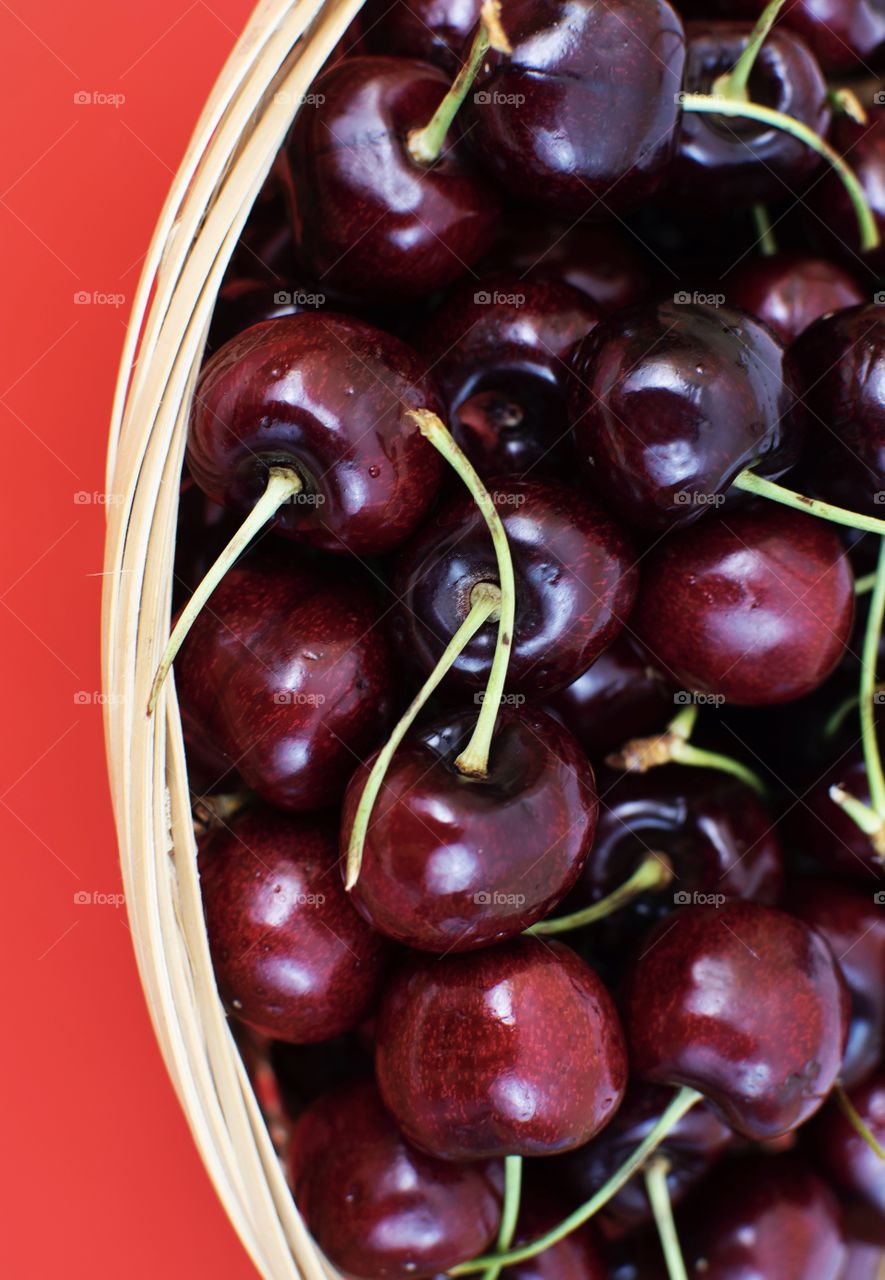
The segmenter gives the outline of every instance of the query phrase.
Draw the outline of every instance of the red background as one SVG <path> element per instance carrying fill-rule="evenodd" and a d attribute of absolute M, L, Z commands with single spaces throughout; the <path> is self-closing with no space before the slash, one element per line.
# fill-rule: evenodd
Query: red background
<path fill-rule="evenodd" d="M 0 739 L 0 820 L 5 876 L 0 902 L 0 938 L 4 947 L 3 1216 L 0 1273 L 25 1280 L 212 1276 L 214 1280 L 250 1280 L 255 1275 L 204 1175 L 155 1045 L 138 980 L 123 909 L 107 904 L 76 905 L 76 892 L 113 896 L 122 892 L 105 773 L 100 706 L 99 625 L 104 509 L 92 496 L 100 493 L 112 392 L 124 328 L 150 234 L 201 107 L 253 4 L 250 0 L 152 0 L 148 5 L 110 0 L 0 0 L 5 103 L 0 158 L 0 249 L 1 263 L 0 411 L 4 452 L 0 584 L 4 726 Z M 96 101 L 96 95 L 125 95 L 117 105 Z"/>

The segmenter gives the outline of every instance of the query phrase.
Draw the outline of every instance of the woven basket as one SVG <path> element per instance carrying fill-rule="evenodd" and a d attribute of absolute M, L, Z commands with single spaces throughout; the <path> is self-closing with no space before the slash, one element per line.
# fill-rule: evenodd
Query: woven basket
<path fill-rule="evenodd" d="M 251 207 L 284 138 L 299 101 L 361 5 L 362 0 L 261 0 L 210 96 L 161 215 L 136 294 L 120 369 L 110 433 L 107 488 L 116 498 L 108 507 L 102 647 L 109 771 L 129 918 L 139 971 L 159 1044 L 200 1153 L 228 1214 L 259 1272 L 270 1280 L 317 1280 L 334 1274 L 318 1253 L 297 1213 L 264 1119 L 217 994 L 202 913 L 180 717 L 172 679 L 167 682 L 155 717 L 145 712 L 154 669 L 169 633 L 177 507 L 189 405 L 221 279 Z"/>

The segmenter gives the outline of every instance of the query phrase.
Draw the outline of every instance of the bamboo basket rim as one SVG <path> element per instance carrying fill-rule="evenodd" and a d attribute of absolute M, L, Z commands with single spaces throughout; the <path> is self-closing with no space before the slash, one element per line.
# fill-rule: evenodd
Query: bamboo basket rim
<path fill-rule="evenodd" d="M 276 1151 L 216 990 L 203 919 L 180 715 L 171 677 L 154 716 L 147 717 L 147 700 L 155 666 L 169 632 L 178 493 L 190 401 L 218 288 L 250 209 L 278 153 L 300 100 L 361 6 L 363 0 L 260 0 L 210 94 L 162 210 L 140 277 L 122 353 L 112 411 L 107 466 L 107 521 L 102 609 L 102 672 L 108 769 L 129 921 L 139 973 L 161 1053 L 210 1179 L 256 1269 L 267 1280 L 328 1280 L 334 1273 L 317 1250 L 295 1208 Z"/>

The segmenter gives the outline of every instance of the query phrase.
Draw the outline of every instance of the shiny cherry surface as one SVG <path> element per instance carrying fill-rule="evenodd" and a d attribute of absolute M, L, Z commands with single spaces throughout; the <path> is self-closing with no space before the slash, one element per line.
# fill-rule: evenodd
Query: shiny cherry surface
<path fill-rule="evenodd" d="M 590 211 L 595 218 L 641 203 L 657 189 L 674 154 L 680 115 L 678 101 L 685 55 L 683 24 L 666 0 L 619 0 L 605 5 L 598 0 L 510 0 L 503 18 L 513 53 L 506 55 L 491 51 L 484 61 L 470 105 L 470 141 L 486 172 L 516 197 L 555 212 L 576 215 Z"/>
<path fill-rule="evenodd" d="M 854 1129 L 834 1099 L 815 1120 L 811 1130 L 812 1143 L 821 1169 L 843 1193 L 857 1197 L 875 1208 L 880 1215 L 885 1215 L 885 1164 L 878 1155 Z M 880 1068 L 875 1075 L 849 1093 L 850 1102 L 878 1142 L 885 1143 L 885 1072 Z"/>
<path fill-rule="evenodd" d="M 413 948 L 447 953 L 485 946 L 513 936 L 549 913 L 575 883 L 593 840 L 598 805 L 592 769 L 576 741 L 554 720 L 540 711 L 504 709 L 499 715 L 486 779 L 464 777 L 453 763 L 468 741 L 478 713 L 475 709 L 453 714 L 415 734 L 399 748 L 387 773 L 369 825 L 360 877 L 351 894 L 356 910 L 385 934 Z M 347 791 L 342 818 L 342 850 L 346 848 L 355 811 L 374 757 L 355 772 Z"/>
<path fill-rule="evenodd" d="M 433 166 L 418 165 L 408 153 L 407 138 L 411 130 L 427 125 L 450 85 L 450 77 L 438 68 L 411 59 L 359 56 L 338 63 L 317 79 L 312 89 L 318 103 L 304 105 L 296 117 L 288 149 L 296 196 L 296 243 L 307 268 L 318 283 L 338 287 L 347 295 L 384 302 L 415 300 L 456 280 L 487 251 L 491 244 L 500 208 L 498 194 L 465 156 L 462 147 L 449 141 Z"/>
<path fill-rule="evenodd" d="M 378 1018 L 376 1069 L 381 1094 L 403 1132 L 420 1147 L 448 1159 L 473 1159 L 508 1154 L 541 1155 L 564 1151 L 586 1142 L 608 1122 L 620 1103 L 628 1079 L 624 1037 L 611 998 L 596 973 L 565 945 L 523 937 L 488 950 L 444 957 L 415 957 L 399 969 L 386 989 Z"/>
<path fill-rule="evenodd" d="M 836 667 L 850 638 L 854 609 L 853 575 L 838 534 L 830 524 L 770 502 L 759 502 L 717 514 L 693 528 L 678 531 L 663 541 L 645 561 L 642 588 L 630 626 L 647 648 L 653 662 L 687 689 L 723 697 L 730 702 L 754 706 L 786 702 L 813 691 Z"/>
<path fill-rule="evenodd" d="M 487 483 L 509 540 L 516 582 L 516 622 L 508 671 L 508 689 L 534 694 L 566 685 L 578 677 L 614 639 L 629 616 L 635 596 L 638 574 L 630 541 L 608 514 L 565 486 L 511 478 L 491 479 Z M 470 594 L 478 582 L 497 582 L 497 566 L 488 529 L 473 498 L 457 496 L 447 503 L 398 557 L 394 585 L 400 604 L 393 618 L 394 635 L 402 654 L 428 673 L 470 611 Z M 455 662 L 451 673 L 473 687 L 486 684 L 497 637 L 497 622 L 484 625 Z"/>
<path fill-rule="evenodd" d="M 424 407 L 437 412 L 442 408 L 420 357 L 398 339 L 350 316 L 306 313 L 256 325 L 228 343 L 206 365 L 197 384 L 189 429 L 187 463 L 196 482 L 215 502 L 248 512 L 265 488 L 270 467 L 292 467 L 301 477 L 304 489 L 277 511 L 274 530 L 321 550 L 371 555 L 390 550 L 412 533 L 426 513 L 442 475 L 443 463 L 407 412 Z"/>
<path fill-rule="evenodd" d="M 876 0 L 789 0 L 782 12 L 782 21 L 806 41 L 824 68 L 832 73 L 843 73 L 864 67 L 870 75 L 881 66 L 885 48 L 885 15 Z M 717 0 L 723 12 L 738 14 L 755 20 L 765 7 L 765 0 Z"/>
<path fill-rule="evenodd" d="M 438 1160 L 416 1149 L 401 1136 L 371 1082 L 343 1087 L 319 1099 L 303 1114 L 292 1134 L 289 1157 L 290 1178 L 297 1205 L 314 1237 L 333 1266 L 359 1280 L 422 1280 L 483 1252 L 495 1237 L 500 1219 L 500 1170 L 485 1162 L 462 1164 Z"/>
<path fill-rule="evenodd" d="M 830 948 L 820 935 L 786 913 L 755 902 L 730 901 L 721 906 L 690 906 L 662 921 L 648 937 L 630 977 L 623 1007 L 633 1070 L 641 1078 L 654 1083 L 691 1086 L 704 1094 L 717 1112 L 738 1133 L 757 1141 L 776 1137 L 802 1124 L 822 1105 L 840 1070 L 848 1026 L 848 993 Z"/>
<path fill-rule="evenodd" d="M 260 1032 L 293 1043 L 317 1043 L 356 1027 L 373 1011 L 391 948 L 353 909 L 336 874 L 337 828 L 332 819 L 286 815 L 259 807 L 236 816 L 228 826 L 214 831 L 200 851 L 199 867 L 204 913 L 218 989 L 229 1013 Z"/>
<path fill-rule="evenodd" d="M 786 346 L 820 317 L 862 303 L 866 295 L 848 270 L 827 259 L 798 251 L 783 251 L 773 255 L 749 258 L 727 277 L 724 288 L 731 302 L 765 321 Z"/>

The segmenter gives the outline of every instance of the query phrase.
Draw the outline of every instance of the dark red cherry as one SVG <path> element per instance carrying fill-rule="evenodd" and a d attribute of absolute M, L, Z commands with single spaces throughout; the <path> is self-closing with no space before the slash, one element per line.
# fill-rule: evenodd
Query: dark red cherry
<path fill-rule="evenodd" d="M 839 1204 L 829 1187 L 806 1165 L 794 1157 L 751 1154 L 721 1164 L 688 1205 L 679 1230 L 690 1280 L 841 1280 L 847 1255 Z"/>
<path fill-rule="evenodd" d="M 782 12 L 782 23 L 796 32 L 808 43 L 824 68 L 830 72 L 843 73 L 864 67 L 869 74 L 880 66 L 885 48 L 885 16 L 877 0 L 789 0 Z M 727 13 L 755 19 L 761 14 L 767 0 L 718 0 L 717 7 Z"/>
<path fill-rule="evenodd" d="M 810 1131 L 813 1145 L 821 1169 L 841 1192 L 858 1197 L 875 1208 L 880 1215 L 885 1215 L 885 1164 L 880 1157 L 855 1130 L 835 1100 L 831 1100 L 816 1119 Z M 885 1141 L 885 1073 L 881 1068 L 875 1075 L 849 1093 L 849 1101 L 880 1145 Z"/>
<path fill-rule="evenodd" d="M 418 1150 L 403 1138 L 384 1106 L 373 1083 L 351 1085 L 327 1094 L 312 1104 L 293 1129 L 289 1154 L 289 1173 L 295 1201 L 309 1229 L 327 1258 L 337 1269 L 359 1280 L 422 1280 L 485 1251 L 496 1235 L 500 1218 L 500 1169 L 485 1162 L 462 1164 L 438 1160 Z"/>
<path fill-rule="evenodd" d="M 386 302 L 415 300 L 458 279 L 487 251 L 493 239 L 500 208 L 498 196 L 482 175 L 469 166 L 459 144 L 449 143 L 431 167 L 413 161 L 406 142 L 410 132 L 427 124 L 451 84 L 446 73 L 423 62 L 391 57 L 354 57 L 339 63 L 317 78 L 312 89 L 318 103 L 299 110 L 287 148 L 294 177 L 296 243 L 307 268 L 321 287 L 326 283 L 353 297 Z"/>
<path fill-rule="evenodd" d="M 690 906 L 661 921 L 645 940 L 629 980 L 624 1008 L 633 1071 L 642 1079 L 656 1083 L 696 1087 L 734 1130 L 756 1142 L 776 1137 L 801 1125 L 821 1106 L 841 1069 L 848 1024 L 848 994 L 827 941 L 804 923 L 770 906 L 735 899 L 721 906 Z"/>
<path fill-rule="evenodd" d="M 610 1178 L 648 1135 L 673 1097 L 672 1088 L 633 1083 L 612 1122 L 587 1145 L 555 1159 L 555 1175 L 575 1204 L 589 1200 Z M 698 1103 L 677 1122 L 658 1149 L 670 1164 L 667 1180 L 671 1203 L 676 1204 L 712 1167 L 715 1162 L 734 1140 L 734 1134 L 714 1113 L 706 1103 Z M 652 1215 L 642 1176 L 637 1174 L 610 1200 L 602 1212 L 601 1223 L 611 1233 L 620 1234 L 650 1220 Z"/>
<path fill-rule="evenodd" d="M 740 471 L 754 463 L 758 473 L 774 480 L 796 462 L 802 434 L 793 390 L 785 373 L 782 345 L 759 319 L 732 308 L 690 304 L 689 295 L 676 294 L 676 301 L 632 309 L 602 321 L 583 343 L 576 358 L 570 414 L 579 457 L 594 493 L 632 524 L 653 530 L 691 523 L 717 507 Z"/>
<path fill-rule="evenodd" d="M 571 456 L 572 447 L 566 410 L 570 357 L 575 346 L 598 322 L 599 313 L 586 295 L 564 283 L 522 281 L 518 276 L 494 276 L 460 286 L 432 316 L 417 347 L 427 358 L 445 405 L 450 429 L 481 475 L 530 474 L 534 479 L 553 471 Z"/>
<path fill-rule="evenodd" d="M 724 288 L 731 302 L 765 321 L 786 346 L 821 316 L 864 302 L 865 295 L 852 275 L 844 268 L 827 259 L 796 251 L 783 251 L 770 256 L 760 256 L 745 260 L 725 279 Z"/>
<path fill-rule="evenodd" d="M 229 572 L 194 625 L 175 663 L 176 684 L 187 743 L 210 746 L 239 771 L 245 782 L 268 802 L 289 810 L 312 810 L 333 803 L 342 795 L 355 763 L 382 739 L 393 708 L 393 669 L 386 641 L 377 623 L 379 610 L 369 590 L 342 571 L 336 563 L 293 560 L 288 564 L 240 566 Z"/>
<path fill-rule="evenodd" d="M 274 530 L 311 546 L 336 553 L 379 554 L 402 542 L 424 517 L 439 485 L 443 465 L 435 449 L 423 438 L 407 411 L 426 407 L 437 413 L 442 408 L 421 359 L 405 344 L 360 320 L 331 313 L 302 314 L 257 325 L 227 343 L 206 365 L 197 384 L 189 429 L 187 463 L 193 477 L 211 499 L 240 511 L 249 511 L 264 491 L 270 467 L 292 467 L 302 478 L 303 490 L 276 512 Z"/>
<path fill-rule="evenodd" d="M 695 528 L 680 530 L 661 542 L 645 561 L 642 585 L 630 628 L 646 646 L 655 664 L 688 689 L 721 696 L 730 702 L 752 706 L 788 702 L 814 690 L 835 669 L 850 638 L 854 611 L 854 583 L 848 559 L 833 525 L 768 501 L 720 512 Z"/>
<path fill-rule="evenodd" d="M 823 935 L 831 946 L 847 985 L 851 1004 L 848 1040 L 839 1079 L 849 1089 L 868 1077 L 881 1060 L 885 1051 L 885 922 L 884 895 L 835 880 L 803 878 L 792 881 L 785 895 L 786 908 Z"/>
<path fill-rule="evenodd" d="M 658 188 L 675 151 L 680 115 L 678 100 L 686 48 L 681 20 L 665 0 L 620 0 L 606 5 L 598 0 L 510 0 L 501 17 L 513 51 L 509 54 L 489 52 L 476 79 L 470 105 L 470 142 L 488 173 L 517 198 L 559 213 L 605 215 L 642 203 Z"/>
<path fill-rule="evenodd" d="M 810 233 L 821 239 L 832 256 L 844 257 L 850 269 L 863 271 L 864 264 L 869 267 L 870 285 L 885 269 L 885 105 L 868 107 L 868 123 L 860 124 L 845 115 L 836 116 L 830 141 L 843 155 L 859 180 L 883 242 L 878 249 L 862 253 L 859 241 L 857 217 L 838 174 L 827 171 L 815 182 L 804 201 Z M 885 12 L 880 10 L 880 18 L 885 34 Z"/>
<path fill-rule="evenodd" d="M 475 1159 L 507 1154 L 542 1155 L 564 1151 L 586 1142 L 608 1122 L 621 1101 L 628 1077 L 624 1038 L 611 998 L 596 973 L 566 946 L 525 936 L 491 949 L 458 955 L 415 957 L 398 970 L 385 992 L 377 1025 L 376 1071 L 381 1094 L 405 1135 L 422 1148 L 448 1159 Z"/>
<path fill-rule="evenodd" d="M 379 991 L 390 947 L 353 909 L 336 873 L 337 825 L 328 817 L 295 817 L 259 807 L 242 813 L 209 837 L 200 853 L 200 878 L 206 926 L 219 991 L 229 1013 L 264 1034 L 295 1043 L 321 1042 L 355 1027 L 371 1013 Z"/>
<path fill-rule="evenodd" d="M 867 806 L 872 805 L 862 746 L 858 744 L 847 750 L 821 775 L 817 775 L 813 785 L 802 790 L 802 802 L 789 815 L 794 845 L 815 859 L 830 871 L 859 881 L 872 893 L 882 887 L 885 862 L 869 838 L 830 796 L 830 789 L 837 785 Z"/>
<path fill-rule="evenodd" d="M 823 161 L 816 151 L 784 131 L 752 122 L 687 112 L 683 116 L 678 152 L 670 172 L 669 189 L 677 201 L 729 208 L 782 199 L 800 194 Z M 771 31 L 758 53 L 748 84 L 749 100 L 795 118 L 818 134 L 826 136 L 831 120 L 826 81 L 807 44 L 780 25 Z M 685 80 L 686 92 L 711 94 L 716 80 L 734 68 L 746 46 L 753 28 L 751 23 L 711 22 L 688 22 Z"/>
<path fill-rule="evenodd" d="M 451 714 L 408 739 L 398 750 L 387 772 L 368 829 L 361 872 L 351 896 L 356 909 L 380 931 L 416 949 L 445 952 L 467 950 L 508 939 L 547 915 L 575 883 L 590 847 L 596 822 L 597 800 L 592 768 L 577 743 L 563 727 L 541 711 L 504 708 L 498 716 L 487 778 L 467 778 L 456 769 L 453 762 L 466 745 L 476 721 L 476 710 Z M 342 822 L 342 849 L 346 849 L 354 814 L 375 757 L 370 757 L 355 773 L 346 793 Z"/>
<path fill-rule="evenodd" d="M 365 45 L 370 53 L 415 59 L 437 65 L 452 77 L 460 69 L 469 36 L 480 17 L 481 0 L 400 0 L 392 5 L 389 0 L 368 0 L 361 11 Z"/>
<path fill-rule="evenodd" d="M 801 397 L 810 411 L 811 442 L 806 463 L 816 488 L 827 498 L 855 509 L 881 515 L 885 494 L 885 312 L 881 306 L 872 304 L 852 307 L 819 320 L 794 343 L 789 354 Z"/>
<path fill-rule="evenodd" d="M 567 685 L 583 672 L 618 634 L 632 608 L 638 576 L 632 547 L 620 528 L 603 510 L 564 486 L 504 477 L 487 482 L 508 536 L 516 579 L 516 624 L 508 672 L 508 689 L 533 694 Z M 394 633 L 403 655 L 429 673 L 469 611 L 471 591 L 478 582 L 497 582 L 496 562 L 486 524 L 471 497 L 456 497 L 436 514 L 398 559 L 393 587 L 401 603 L 394 617 Z M 451 668 L 466 683 L 478 687 L 487 681 L 497 637 L 497 623 L 484 625 Z"/>

